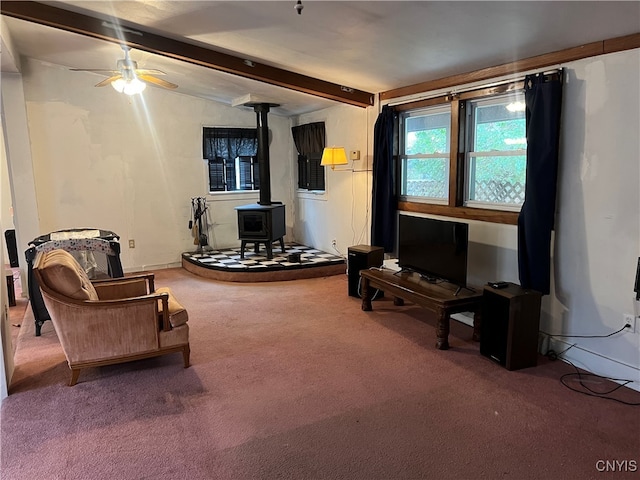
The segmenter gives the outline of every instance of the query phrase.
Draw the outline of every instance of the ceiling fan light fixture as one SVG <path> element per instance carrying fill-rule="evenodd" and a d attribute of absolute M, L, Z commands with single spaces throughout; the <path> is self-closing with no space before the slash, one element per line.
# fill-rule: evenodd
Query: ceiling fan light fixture
<path fill-rule="evenodd" d="M 112 86 L 117 92 L 126 94 L 127 95 L 133 95 L 142 93 L 146 87 L 146 83 L 134 77 L 135 78 L 129 79 L 119 78 L 111 83 Z"/>

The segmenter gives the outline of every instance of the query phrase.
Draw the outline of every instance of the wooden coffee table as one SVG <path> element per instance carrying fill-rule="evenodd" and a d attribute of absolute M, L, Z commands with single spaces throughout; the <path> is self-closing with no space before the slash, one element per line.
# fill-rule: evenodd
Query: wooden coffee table
<path fill-rule="evenodd" d="M 449 348 L 448 338 L 450 327 L 450 314 L 468 311 L 474 312 L 473 333 L 473 341 L 480 341 L 482 288 L 470 287 L 470 289 L 460 289 L 456 286 L 445 282 L 435 283 L 426 280 L 418 274 L 410 272 L 398 272 L 382 269 L 370 269 L 360 271 L 362 291 L 362 310 L 371 311 L 373 290 L 377 288 L 394 297 L 394 305 L 404 305 L 404 300 L 412 302 L 428 310 L 433 312 L 437 315 L 436 334 L 437 338 L 436 345 L 438 349 L 444 350 Z"/>

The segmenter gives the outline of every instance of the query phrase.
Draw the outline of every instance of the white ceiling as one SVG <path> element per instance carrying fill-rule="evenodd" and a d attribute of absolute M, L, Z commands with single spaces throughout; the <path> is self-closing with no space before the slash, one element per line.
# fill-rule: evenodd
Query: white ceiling
<path fill-rule="evenodd" d="M 585 1 L 503 1 L 493 2 L 471 1 L 336 1 L 302 0 L 304 8 L 301 15 L 296 14 L 294 1 L 180 1 L 145 0 L 141 1 L 69 1 L 44 3 L 94 16 L 112 15 L 150 32 L 191 43 L 204 44 L 215 50 L 327 81 L 374 93 L 487 67 L 601 40 L 640 32 L 640 2 Z M 336 105 L 336 102 L 266 84 L 133 49 L 131 56 L 141 68 L 154 68 L 166 72 L 165 79 L 179 85 L 178 92 L 230 104 L 239 97 L 251 94 L 264 101 L 282 104 L 272 112 L 282 115 L 294 115 Z M 20 55 L 71 68 L 115 68 L 116 61 L 123 57 L 121 48 L 115 44 L 3 16 L 2 46 L 3 70 L 11 68 L 5 56 L 8 42 Z M 94 74 L 78 72 L 94 84 L 104 78 Z"/>

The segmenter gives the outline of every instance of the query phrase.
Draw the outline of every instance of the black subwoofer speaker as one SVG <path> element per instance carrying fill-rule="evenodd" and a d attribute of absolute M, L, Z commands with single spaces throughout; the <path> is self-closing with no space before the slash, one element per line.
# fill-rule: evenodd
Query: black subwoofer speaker
<path fill-rule="evenodd" d="M 522 288 L 518 285 L 509 282 L 508 287 L 499 289 L 486 286 L 483 290 L 480 353 L 494 360 L 509 370 L 514 370 L 530 367 L 537 365 L 537 353 L 539 326 L 541 294 L 536 291 Z"/>
<path fill-rule="evenodd" d="M 18 253 L 17 246 L 15 230 L 11 229 L 4 232 L 5 236 L 5 242 L 7 249 L 7 253 L 9 258 L 10 266 L 11 268 L 19 267 Z"/>
<path fill-rule="evenodd" d="M 384 249 L 380 247 L 365 245 L 356 245 L 348 248 L 348 295 L 360 298 L 359 285 L 361 270 L 373 267 L 381 267 L 384 259 Z M 382 295 L 378 294 L 378 298 Z"/>

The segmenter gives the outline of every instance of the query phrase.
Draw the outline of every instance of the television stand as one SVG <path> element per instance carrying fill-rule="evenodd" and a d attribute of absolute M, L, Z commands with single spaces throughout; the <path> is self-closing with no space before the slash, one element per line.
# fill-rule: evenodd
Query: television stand
<path fill-rule="evenodd" d="M 458 289 L 457 289 L 455 294 L 453 295 L 457 296 L 460 292 L 460 291 L 464 289 L 472 293 L 475 293 L 476 291 L 475 289 L 465 286 L 458 286 Z"/>
<path fill-rule="evenodd" d="M 360 272 L 362 291 L 362 311 L 372 311 L 371 303 L 373 290 L 377 288 L 393 296 L 395 305 L 403 305 L 405 300 L 410 301 L 428 310 L 434 312 L 437 316 L 436 331 L 437 340 L 436 347 L 441 350 L 449 349 L 448 337 L 450 328 L 450 315 L 466 311 L 474 311 L 473 334 L 473 341 L 480 341 L 482 293 L 469 289 L 456 288 L 453 284 L 442 283 L 434 284 L 423 279 L 420 275 L 409 272 L 403 272 L 399 273 L 386 270 L 363 270 Z"/>

